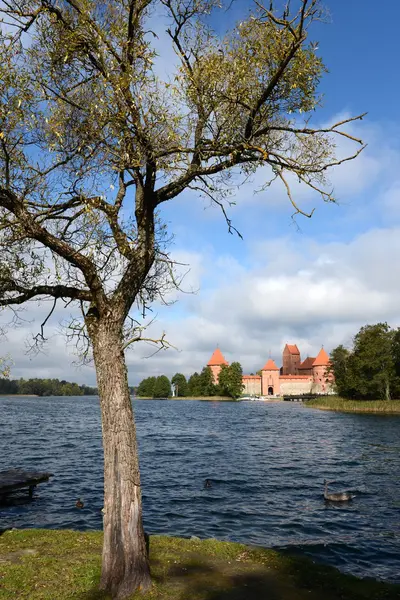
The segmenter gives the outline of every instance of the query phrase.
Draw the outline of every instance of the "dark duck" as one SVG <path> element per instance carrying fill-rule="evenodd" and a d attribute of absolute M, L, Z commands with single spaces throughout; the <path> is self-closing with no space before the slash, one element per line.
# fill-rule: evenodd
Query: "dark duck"
<path fill-rule="evenodd" d="M 334 483 L 334 481 L 330 481 L 324 480 L 324 498 L 326 501 L 337 502 L 343 502 L 352 500 L 355 496 L 355 495 L 348 491 L 346 491 L 335 493 L 329 493 L 328 490 L 328 484 L 333 483 Z"/>

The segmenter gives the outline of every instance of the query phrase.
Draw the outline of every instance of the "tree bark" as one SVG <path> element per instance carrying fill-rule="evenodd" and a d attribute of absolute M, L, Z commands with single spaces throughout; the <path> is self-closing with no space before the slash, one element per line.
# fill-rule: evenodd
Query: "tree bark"
<path fill-rule="evenodd" d="M 391 400 L 390 389 L 390 384 L 388 376 L 385 381 L 385 399 L 386 401 L 390 401 Z"/>
<path fill-rule="evenodd" d="M 151 584 L 149 564 L 142 521 L 142 510 L 140 477 L 135 425 L 128 383 L 122 340 L 122 329 L 118 322 L 100 319 L 96 327 L 91 324 L 89 329 L 92 340 L 101 408 L 104 456 L 104 537 L 100 588 L 111 594 L 113 599 L 120 600 L 129 596 L 136 590 L 146 591 Z"/>

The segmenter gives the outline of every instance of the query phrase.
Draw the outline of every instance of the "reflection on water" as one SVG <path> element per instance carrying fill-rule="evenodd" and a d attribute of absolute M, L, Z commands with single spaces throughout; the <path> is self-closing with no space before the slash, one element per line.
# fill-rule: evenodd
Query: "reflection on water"
<path fill-rule="evenodd" d="M 399 439 L 400 417 L 341 414 L 309 409 L 299 404 L 233 403 L 214 403 L 191 401 L 134 401 L 138 431 L 143 490 L 145 528 L 151 533 L 166 533 L 184 536 L 213 537 L 287 549 L 305 554 L 358 575 L 400 581 L 400 450 Z M 88 529 L 102 528 L 102 449 L 98 401 L 94 398 L 0 398 L 0 470 L 16 466 L 54 472 L 51 482 L 38 485 L 34 503 L 15 503 L 0 507 L 0 527 L 34 527 Z M 323 501 L 323 478 L 336 481 L 331 490 L 350 489 L 358 496 L 350 503 L 334 504 Z M 78 496 L 86 503 L 81 511 L 74 506 Z M 211 487 L 204 488 L 205 478 L 211 479 Z"/>

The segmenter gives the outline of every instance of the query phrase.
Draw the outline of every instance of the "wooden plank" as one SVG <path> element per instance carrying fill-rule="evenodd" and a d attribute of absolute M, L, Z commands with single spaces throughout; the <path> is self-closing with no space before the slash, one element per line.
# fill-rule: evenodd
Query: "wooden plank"
<path fill-rule="evenodd" d="M 33 490 L 33 487 L 40 483 L 48 480 L 53 474 L 48 472 L 26 471 L 22 469 L 11 469 L 4 471 L 0 471 L 0 495 L 7 495 L 18 489 L 28 487 L 30 490 L 30 496 Z"/>

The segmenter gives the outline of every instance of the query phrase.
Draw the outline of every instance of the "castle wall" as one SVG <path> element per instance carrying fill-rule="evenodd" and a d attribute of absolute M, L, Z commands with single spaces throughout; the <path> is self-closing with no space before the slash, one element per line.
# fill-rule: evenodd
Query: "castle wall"
<path fill-rule="evenodd" d="M 325 382 L 327 381 L 320 383 L 313 383 L 311 389 L 311 393 L 316 394 L 322 394 L 327 395 L 336 394 L 335 389 L 334 382 Z"/>
<path fill-rule="evenodd" d="M 281 395 L 305 394 L 310 393 L 313 385 L 313 380 L 312 376 L 306 378 L 302 377 L 290 377 L 280 376 L 280 391 Z"/>
<path fill-rule="evenodd" d="M 254 395 L 261 396 L 261 377 L 257 376 L 247 376 L 243 375 L 243 382 L 244 388 L 242 393 L 248 395 Z"/>
<path fill-rule="evenodd" d="M 312 376 L 307 377 L 301 376 L 280 376 L 278 371 L 276 377 L 274 373 L 262 371 L 262 378 L 257 376 L 243 376 L 243 394 L 254 396 L 268 396 L 269 387 L 273 387 L 273 395 L 300 395 L 312 393 L 313 394 L 334 394 L 334 383 L 324 381 L 315 383 Z"/>

